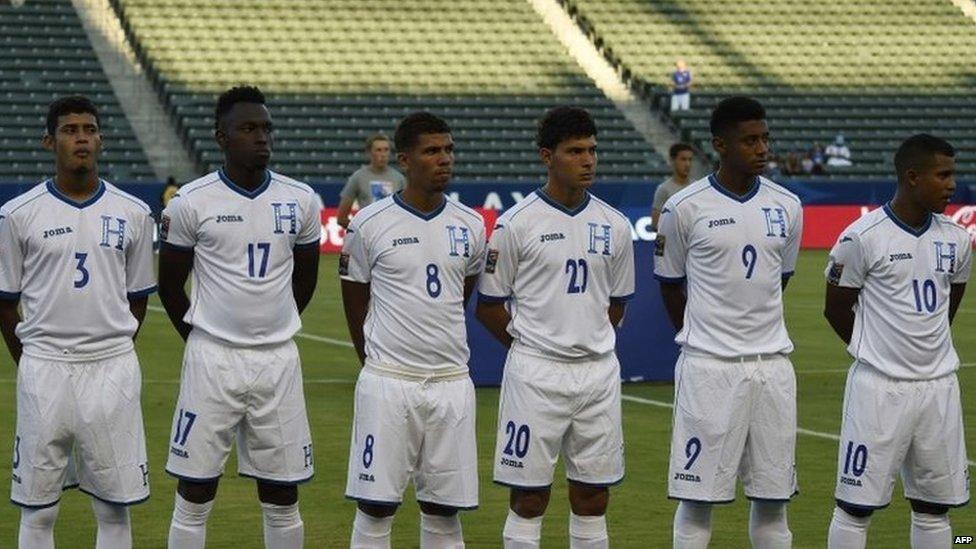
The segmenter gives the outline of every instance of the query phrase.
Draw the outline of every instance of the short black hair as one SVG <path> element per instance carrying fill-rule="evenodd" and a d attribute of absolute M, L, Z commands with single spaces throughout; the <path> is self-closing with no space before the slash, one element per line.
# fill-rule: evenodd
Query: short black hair
<path fill-rule="evenodd" d="M 683 151 L 689 151 L 693 153 L 694 151 L 693 147 L 689 144 L 683 142 L 679 142 L 672 145 L 669 149 L 669 158 L 673 160 Z"/>
<path fill-rule="evenodd" d="M 87 113 L 93 115 L 98 125 L 100 126 L 100 121 L 97 107 L 90 99 L 83 95 L 72 95 L 59 98 L 50 103 L 46 119 L 46 128 L 47 134 L 53 136 L 56 132 L 59 117 L 69 114 L 76 114 Z"/>
<path fill-rule="evenodd" d="M 741 122 L 756 120 L 764 120 L 766 116 L 766 111 L 759 101 L 749 97 L 741 96 L 734 96 L 721 100 L 712 112 L 710 122 L 710 130 L 713 136 L 721 137 Z"/>
<path fill-rule="evenodd" d="M 397 126 L 394 135 L 394 144 L 398 152 L 406 152 L 416 145 L 420 135 L 425 134 L 450 134 L 451 130 L 446 121 L 428 111 L 418 111 L 410 114 L 403 118 Z"/>
<path fill-rule="evenodd" d="M 594 119 L 588 111 L 580 107 L 566 106 L 558 106 L 547 111 L 543 118 L 538 121 L 537 128 L 536 144 L 539 149 L 555 149 L 559 143 L 567 139 L 596 136 L 597 130 Z"/>
<path fill-rule="evenodd" d="M 894 162 L 898 179 L 901 180 L 909 170 L 918 170 L 927 165 L 935 155 L 943 155 L 949 157 L 954 157 L 956 152 L 952 145 L 945 140 L 923 132 L 910 137 L 901 144 L 894 155 Z"/>
<path fill-rule="evenodd" d="M 259 88 L 252 86 L 237 86 L 226 91 L 219 96 L 215 109 L 214 122 L 215 129 L 219 129 L 220 122 L 221 118 L 229 112 L 236 103 L 252 103 L 266 105 L 266 98 Z"/>

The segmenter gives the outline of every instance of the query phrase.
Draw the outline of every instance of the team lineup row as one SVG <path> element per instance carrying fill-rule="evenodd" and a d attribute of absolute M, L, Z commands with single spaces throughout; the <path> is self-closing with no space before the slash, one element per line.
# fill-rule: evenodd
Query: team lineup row
<path fill-rule="evenodd" d="M 479 505 L 473 386 L 468 375 L 463 306 L 477 290 L 477 319 L 509 349 L 502 385 L 493 479 L 511 488 L 511 506 L 501 537 L 505 548 L 538 547 L 557 458 L 564 459 L 570 499 L 570 547 L 606 548 L 609 489 L 624 478 L 619 364 L 614 353 L 615 333 L 634 290 L 634 252 L 627 218 L 588 192 L 596 174 L 597 127 L 585 109 L 557 106 L 540 119 L 536 143 L 548 182 L 500 216 L 488 241 L 482 216 L 444 195 L 452 174 L 454 144 L 448 123 L 427 112 L 414 113 L 401 120 L 393 139 L 406 187 L 360 210 L 349 223 L 338 265 L 349 333 L 363 367 L 356 385 L 346 495 L 357 502 L 350 547 L 389 547 L 392 519 L 411 479 L 421 508 L 421 547 L 464 547 L 458 512 Z M 310 186 L 268 170 L 273 144 L 272 118 L 259 89 L 239 86 L 220 95 L 215 112 L 215 137 L 225 156 L 224 168 L 182 186 L 160 216 L 159 295 L 171 321 L 186 343 L 166 470 L 179 480 L 168 546 L 201 549 L 223 466 L 236 440 L 239 474 L 256 478 L 267 548 L 301 548 L 304 536 L 296 486 L 314 475 L 314 459 L 294 335 L 316 287 L 319 256 L 318 202 Z M 72 483 L 93 496 L 99 548 L 132 546 L 127 506 L 149 496 L 138 365 L 133 343 L 156 283 L 152 250 L 153 221 L 148 206 L 97 177 L 97 157 L 101 147 L 97 108 L 76 95 L 51 104 L 44 143 L 55 155 L 56 176 L 0 207 L 0 328 L 19 369 L 11 499 L 21 507 L 20 548 L 51 548 L 61 490 Z M 782 310 L 783 294 L 795 266 L 803 224 L 799 198 L 762 176 L 770 137 L 761 104 L 739 96 L 721 102 L 712 113 L 713 144 L 721 159 L 720 170 L 672 195 L 661 208 L 653 271 L 682 350 L 675 369 L 675 406 L 668 495 L 679 501 L 672 534 L 675 548 L 707 547 L 712 505 L 733 500 L 737 478 L 752 502 L 748 529 L 754 547 L 791 547 L 785 504 L 795 493 L 796 385 Z M 941 214 L 954 191 L 953 148 L 942 139 L 920 134 L 905 140 L 894 157 L 900 185 L 892 201 L 849 226 L 829 254 L 825 315 L 854 358 L 845 393 L 834 517 L 829 528 L 830 547 L 864 547 L 872 510 L 887 506 L 899 469 L 912 507 L 912 547 L 949 547 L 948 509 L 970 499 L 955 352 L 949 329 L 971 269 L 970 235 Z"/>

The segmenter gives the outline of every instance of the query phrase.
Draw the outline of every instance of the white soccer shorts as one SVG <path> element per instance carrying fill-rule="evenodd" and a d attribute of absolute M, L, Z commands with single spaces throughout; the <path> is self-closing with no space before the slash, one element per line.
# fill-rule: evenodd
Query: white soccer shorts
<path fill-rule="evenodd" d="M 84 492 L 106 502 L 123 505 L 139 503 L 149 498 L 148 469 L 140 399 L 141 375 L 135 351 L 129 351 L 123 354 L 89 362 L 66 362 L 41 359 L 23 355 L 19 363 L 17 377 L 17 425 L 14 441 L 11 501 L 23 507 L 46 507 L 57 504 L 64 488 L 79 487 Z"/>
<path fill-rule="evenodd" d="M 789 357 L 776 354 L 727 359 L 682 353 L 678 359 L 675 374 L 675 402 L 668 483 L 670 498 L 711 503 L 726 503 L 734 500 L 736 478 L 741 479 L 746 497 L 755 500 L 788 501 L 797 491 L 795 464 L 796 415 L 796 380 Z"/>
<path fill-rule="evenodd" d="M 905 498 L 949 506 L 961 506 L 969 501 L 969 482 L 959 386 L 956 373 L 930 380 L 900 380 L 892 378 L 867 365 L 856 363 L 848 375 L 844 401 L 844 411 L 838 459 L 838 473 L 835 498 L 858 507 L 881 508 L 890 504 L 896 476 L 901 472 Z"/>
<path fill-rule="evenodd" d="M 249 347 L 239 347 L 215 339 L 195 329 L 187 340 L 183 361 L 180 392 L 168 441 L 170 448 L 166 470 L 175 477 L 198 482 L 214 480 L 221 475 L 235 437 L 237 445 L 239 475 L 280 484 L 297 484 L 311 479 L 314 472 L 311 437 L 306 412 L 301 369 L 297 347 L 293 341 Z"/>
<path fill-rule="evenodd" d="M 621 416 L 621 386 L 619 362 L 613 352 L 596 360 L 567 361 L 542 358 L 513 347 L 508 354 L 504 370 L 500 398 L 494 467 L 494 481 L 500 484 L 527 490 L 548 488 L 552 484 L 555 465 L 560 454 L 564 458 L 567 480 L 595 486 L 609 486 L 620 482 L 624 475 L 623 434 Z"/>
<path fill-rule="evenodd" d="M 458 378 L 419 380 L 374 371 L 367 366 L 361 371 L 355 388 L 354 421 L 349 455 L 346 496 L 359 502 L 383 505 L 399 505 L 410 478 L 414 481 L 417 500 L 460 509 L 475 509 L 478 505 L 478 487 L 474 385 L 466 373 Z"/>

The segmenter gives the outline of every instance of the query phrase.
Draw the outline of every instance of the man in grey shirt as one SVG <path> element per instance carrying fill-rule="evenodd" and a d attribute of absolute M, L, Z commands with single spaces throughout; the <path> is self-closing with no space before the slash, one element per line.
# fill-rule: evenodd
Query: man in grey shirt
<path fill-rule="evenodd" d="M 382 134 L 376 134 L 367 139 L 366 148 L 369 164 L 362 166 L 351 175 L 340 193 L 341 200 L 337 211 L 337 223 L 345 229 L 350 222 L 349 215 L 354 202 L 358 202 L 360 209 L 374 202 L 402 189 L 405 182 L 403 175 L 389 166 L 390 150 L 390 143 L 389 138 Z"/>
<path fill-rule="evenodd" d="M 652 228 L 656 230 L 661 211 L 666 201 L 674 194 L 681 190 L 688 184 L 694 156 L 692 147 L 685 143 L 676 143 L 669 148 L 670 163 L 672 167 L 672 176 L 659 185 L 655 190 L 652 209 Z"/>

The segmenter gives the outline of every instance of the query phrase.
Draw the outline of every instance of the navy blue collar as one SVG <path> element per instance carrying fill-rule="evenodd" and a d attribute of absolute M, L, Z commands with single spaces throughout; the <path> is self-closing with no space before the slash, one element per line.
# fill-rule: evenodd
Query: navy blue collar
<path fill-rule="evenodd" d="M 726 196 L 741 203 L 745 203 L 758 193 L 760 186 L 759 176 L 757 176 L 754 180 L 752 185 L 744 195 L 738 195 L 730 191 L 722 185 L 717 179 L 716 175 L 714 173 L 708 176 L 709 182 L 717 191 Z"/>
<path fill-rule="evenodd" d="M 535 191 L 538 196 L 545 202 L 551 206 L 570 216 L 574 216 L 581 212 L 586 208 L 590 201 L 590 193 L 586 192 L 585 196 L 582 202 L 574 208 L 570 209 L 555 200 L 551 197 L 541 188 Z"/>
<path fill-rule="evenodd" d="M 898 218 L 891 208 L 890 205 L 890 201 L 882 207 L 885 213 L 898 227 L 912 235 L 918 237 L 922 235 L 927 231 L 931 224 L 932 218 L 932 214 L 927 214 L 926 218 L 922 226 L 917 229 L 908 225 Z"/>
<path fill-rule="evenodd" d="M 420 218 L 425 221 L 428 221 L 438 216 L 444 209 L 447 203 L 447 199 L 444 196 L 440 205 L 431 212 L 427 213 L 418 210 L 405 202 L 400 195 L 402 191 L 398 191 L 392 195 L 394 202 L 408 212 Z"/>
<path fill-rule="evenodd" d="M 252 191 L 249 191 L 241 187 L 232 181 L 227 175 L 223 168 L 219 168 L 218 173 L 220 178 L 230 189 L 247 198 L 251 199 L 255 198 L 265 191 L 269 187 L 271 180 L 271 174 L 270 170 L 265 170 L 266 173 L 264 181 L 256 188 Z"/>
<path fill-rule="evenodd" d="M 88 198 L 82 202 L 78 202 L 63 194 L 57 187 L 54 182 L 54 178 L 47 180 L 47 190 L 56 198 L 66 203 L 71 206 L 82 209 L 98 201 L 105 191 L 105 184 L 100 178 L 98 181 L 98 186 L 94 193 Z"/>

